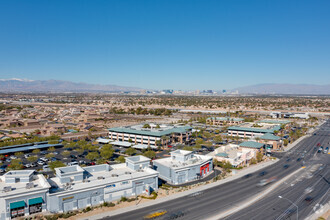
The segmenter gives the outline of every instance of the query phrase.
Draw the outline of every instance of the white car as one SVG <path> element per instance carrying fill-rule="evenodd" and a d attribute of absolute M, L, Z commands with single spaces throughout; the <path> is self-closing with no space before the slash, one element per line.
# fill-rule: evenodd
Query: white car
<path fill-rule="evenodd" d="M 68 166 L 80 165 L 77 163 L 79 162 L 72 162 L 68 163 Z"/>
<path fill-rule="evenodd" d="M 42 161 L 41 161 L 36 162 L 40 165 L 44 165 L 45 163 Z"/>
<path fill-rule="evenodd" d="M 42 157 L 39 159 L 45 162 L 49 161 L 48 160 L 47 158 L 43 157 Z"/>
<path fill-rule="evenodd" d="M 25 154 L 24 156 L 26 159 L 30 157 L 32 155 L 28 154 Z"/>
<path fill-rule="evenodd" d="M 13 159 L 17 159 L 17 157 L 13 155 L 11 155 L 10 158 Z"/>

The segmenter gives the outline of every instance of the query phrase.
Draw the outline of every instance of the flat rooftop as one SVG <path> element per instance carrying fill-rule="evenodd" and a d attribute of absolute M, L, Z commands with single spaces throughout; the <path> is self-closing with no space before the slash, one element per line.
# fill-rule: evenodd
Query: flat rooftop
<path fill-rule="evenodd" d="M 208 117 L 210 118 L 206 118 L 212 120 L 227 121 L 237 121 L 235 122 L 240 121 L 244 121 L 244 119 L 242 118 L 237 118 L 223 117 Z"/>
<path fill-rule="evenodd" d="M 74 181 L 70 187 L 69 192 L 73 190 L 81 190 L 87 187 L 104 186 L 123 181 L 141 177 L 145 177 L 147 175 L 157 174 L 158 172 L 150 168 L 146 168 L 141 171 L 136 171 L 126 167 L 125 163 L 114 165 L 101 165 L 85 167 L 84 168 L 89 174 L 85 177 L 85 181 Z M 50 179 L 50 181 L 52 186 L 58 188 L 52 190 L 52 193 L 62 192 L 66 191 L 65 188 L 65 184 L 61 184 L 58 177 L 54 177 Z M 109 166 L 109 171 L 105 169 L 103 166 Z"/>
<path fill-rule="evenodd" d="M 40 175 L 35 175 L 34 174 L 33 179 L 30 183 L 30 186 L 31 187 L 27 187 L 27 183 L 28 185 L 29 183 L 24 182 L 12 183 L 6 183 L 4 180 L 4 175 L 0 177 L 0 197 L 13 196 L 19 195 L 20 193 L 24 194 L 44 189 L 47 189 L 51 187 L 50 185 L 42 174 L 38 174 Z M 10 188 L 10 190 L 6 192 L 5 193 L 5 188 Z M 14 174 L 16 175 L 17 174 L 18 176 L 18 173 Z"/>
<path fill-rule="evenodd" d="M 107 129 L 111 132 L 134 134 L 142 135 L 159 137 L 173 133 L 184 133 L 193 128 L 189 126 L 180 126 L 170 125 L 160 124 L 159 127 L 155 124 L 151 123 L 148 124 L 152 127 L 150 128 L 143 128 L 144 124 L 133 125 L 133 126 L 118 127 Z"/>
<path fill-rule="evenodd" d="M 276 130 L 280 130 L 281 128 L 279 124 L 261 123 L 243 123 L 238 126 L 234 126 L 228 127 L 228 130 L 233 130 L 246 131 L 255 132 L 272 133 Z"/>
<path fill-rule="evenodd" d="M 192 158 L 183 162 L 175 160 L 171 160 L 173 159 L 171 157 L 154 160 L 154 162 L 157 162 L 167 167 L 172 167 L 170 168 L 178 169 L 188 167 L 199 164 L 201 164 L 213 158 L 209 156 L 198 155 L 194 154 Z"/>

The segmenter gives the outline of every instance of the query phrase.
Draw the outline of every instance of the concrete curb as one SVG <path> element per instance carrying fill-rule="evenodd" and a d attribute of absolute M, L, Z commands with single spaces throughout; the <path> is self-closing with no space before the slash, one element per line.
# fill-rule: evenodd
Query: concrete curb
<path fill-rule="evenodd" d="M 301 168 L 297 170 L 283 178 L 279 181 L 274 184 L 264 191 L 256 195 L 254 198 L 250 199 L 246 199 L 245 201 L 238 205 L 240 207 L 236 207 L 229 210 L 221 213 L 217 215 L 210 218 L 208 219 L 213 220 L 217 220 L 223 218 L 239 211 L 250 206 L 251 205 L 265 196 L 280 185 L 288 179 L 294 175 L 302 170 L 304 168 Z M 247 201 L 249 202 L 246 202 Z"/>
<path fill-rule="evenodd" d="M 143 203 L 138 205 L 132 206 L 127 207 L 103 213 L 88 217 L 89 220 L 93 220 L 100 219 L 105 217 L 109 217 L 121 214 L 127 212 L 132 211 L 143 208 L 162 203 L 168 201 L 186 196 L 191 194 L 211 188 L 216 186 L 221 185 L 236 179 L 240 178 L 245 175 L 252 172 L 262 169 L 273 164 L 274 164 L 280 160 L 272 160 L 266 162 L 249 167 L 240 171 L 236 174 L 225 179 L 205 185 L 198 187 L 194 189 L 178 193 L 158 199 Z"/>

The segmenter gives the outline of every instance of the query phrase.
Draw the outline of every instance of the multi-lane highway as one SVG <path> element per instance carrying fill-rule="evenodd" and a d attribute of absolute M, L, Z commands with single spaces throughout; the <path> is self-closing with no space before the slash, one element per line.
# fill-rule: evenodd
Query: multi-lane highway
<path fill-rule="evenodd" d="M 141 219 L 148 214 L 160 210 L 166 210 L 167 214 L 158 219 L 165 219 L 173 213 L 183 212 L 185 214 L 179 219 L 207 219 L 225 211 L 241 205 L 243 203 L 268 187 L 258 187 L 257 183 L 262 179 L 274 176 L 279 180 L 284 177 L 302 167 L 306 165 L 306 172 L 310 172 L 304 181 L 300 181 L 293 183 L 297 178 L 288 180 L 285 184 L 282 184 L 272 192 L 260 201 L 247 208 L 227 217 L 229 219 L 278 219 L 285 218 L 295 213 L 294 209 L 290 205 L 284 198 L 298 202 L 302 214 L 311 214 L 314 205 L 320 200 L 330 199 L 324 195 L 329 188 L 329 175 L 326 171 L 328 167 L 328 154 L 323 154 L 319 153 L 315 150 L 318 143 L 324 146 L 329 146 L 330 138 L 330 120 L 327 123 L 323 124 L 316 134 L 306 138 L 299 143 L 282 157 L 277 163 L 255 173 L 248 177 L 243 177 L 221 185 L 205 190 L 200 194 L 196 196 L 187 196 L 151 206 L 128 212 L 119 215 L 103 218 L 106 219 Z M 316 183 L 311 193 L 312 201 L 304 202 L 304 196 L 300 197 L 306 188 L 312 185 Z M 266 175 L 262 176 L 258 175 L 263 171 L 267 171 Z M 278 195 L 282 195 L 283 199 L 279 199 Z M 304 219 L 302 215 L 299 219 Z M 280 215 L 283 213 L 290 213 L 286 214 Z"/>

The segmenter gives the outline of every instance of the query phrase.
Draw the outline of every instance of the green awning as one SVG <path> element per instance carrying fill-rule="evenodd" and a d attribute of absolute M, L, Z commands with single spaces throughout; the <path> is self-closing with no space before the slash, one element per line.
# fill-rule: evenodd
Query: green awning
<path fill-rule="evenodd" d="M 29 199 L 28 203 L 30 204 L 28 205 L 33 205 L 43 203 L 43 198 L 41 197 L 36 197 L 38 198 Z"/>
<path fill-rule="evenodd" d="M 10 203 L 10 209 L 13 209 L 18 208 L 25 207 L 25 202 L 23 201 L 20 201 L 16 202 Z"/>

